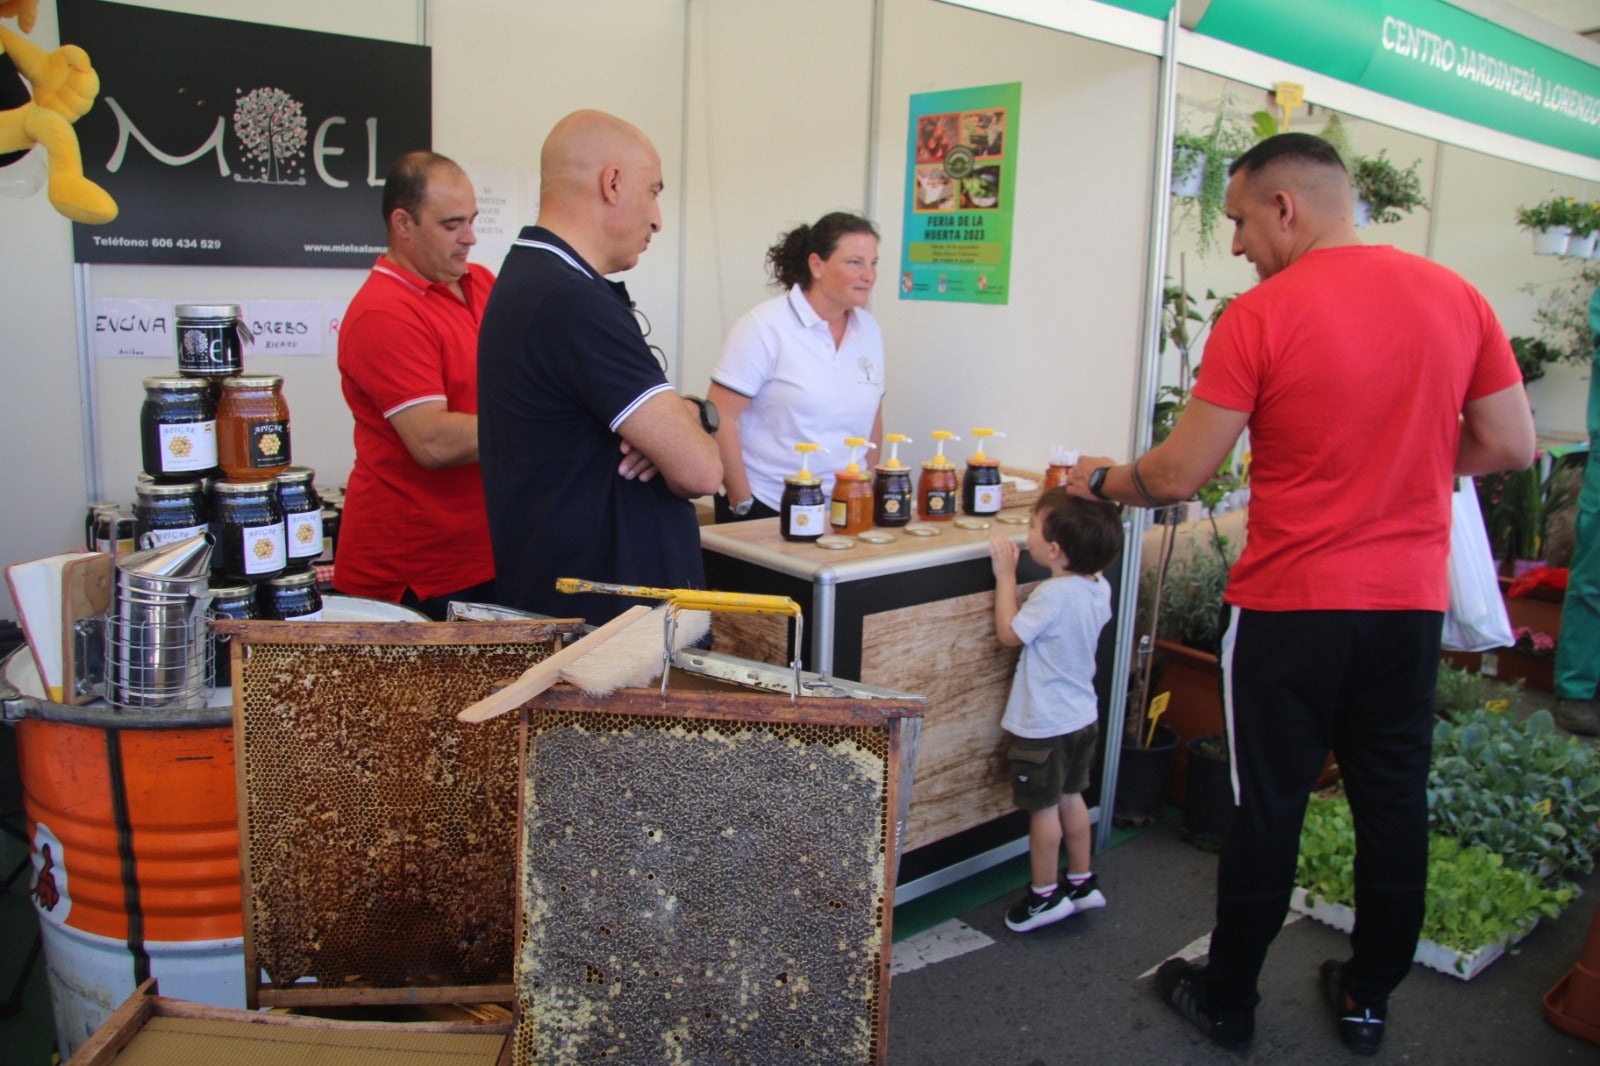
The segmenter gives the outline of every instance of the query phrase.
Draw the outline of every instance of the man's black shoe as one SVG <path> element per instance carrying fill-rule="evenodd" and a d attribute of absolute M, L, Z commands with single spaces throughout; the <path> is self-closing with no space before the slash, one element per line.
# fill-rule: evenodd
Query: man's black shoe
<path fill-rule="evenodd" d="M 1323 992 L 1334 1012 L 1340 1038 L 1349 1050 L 1359 1055 L 1374 1055 L 1381 1049 L 1386 1019 L 1386 1006 L 1368 1007 L 1353 1006 L 1354 1002 L 1345 995 L 1343 977 L 1343 964 L 1335 960 L 1327 960 L 1321 965 L 1320 974 Z"/>
<path fill-rule="evenodd" d="M 1156 992 L 1174 1011 L 1197 1027 L 1213 1042 L 1229 1051 L 1248 1052 L 1253 1040 L 1254 1021 L 1253 1009 L 1213 1013 L 1208 1006 L 1205 980 L 1206 968 L 1187 960 L 1175 958 L 1163 962 L 1155 976 Z"/>

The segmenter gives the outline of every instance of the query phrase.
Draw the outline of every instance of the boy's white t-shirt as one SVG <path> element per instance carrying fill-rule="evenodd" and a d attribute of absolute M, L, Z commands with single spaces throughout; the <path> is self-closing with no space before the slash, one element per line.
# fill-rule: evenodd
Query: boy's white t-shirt
<path fill-rule="evenodd" d="M 1094 688 L 1095 654 L 1101 632 L 1111 616 L 1110 584 L 1102 578 L 1069 574 L 1042 581 L 1021 606 L 1011 625 L 1023 645 L 1001 726 L 1014 736 L 1037 739 L 1067 734 L 1098 722 L 1098 702 Z"/>

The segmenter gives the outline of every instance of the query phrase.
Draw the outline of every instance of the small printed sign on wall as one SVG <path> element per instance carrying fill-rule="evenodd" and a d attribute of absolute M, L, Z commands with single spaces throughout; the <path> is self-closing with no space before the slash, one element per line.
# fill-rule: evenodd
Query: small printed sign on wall
<path fill-rule="evenodd" d="M 90 313 L 90 352 L 94 358 L 133 358 L 162 357 L 177 361 L 173 325 L 174 303 L 166 300 L 97 298 L 92 301 Z"/>
<path fill-rule="evenodd" d="M 330 355 L 337 355 L 338 345 L 339 329 L 348 307 L 348 302 L 323 301 L 321 310 L 324 336 L 324 350 Z"/>
<path fill-rule="evenodd" d="M 241 305 L 241 316 L 253 339 L 245 350 L 245 356 L 286 355 L 302 356 L 319 355 L 324 352 L 323 336 L 325 331 L 321 301 L 282 301 L 263 300 L 246 302 Z"/>

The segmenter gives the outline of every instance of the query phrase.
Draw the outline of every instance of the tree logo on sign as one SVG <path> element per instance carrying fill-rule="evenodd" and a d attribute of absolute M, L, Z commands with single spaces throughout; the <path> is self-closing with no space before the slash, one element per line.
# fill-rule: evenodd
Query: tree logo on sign
<path fill-rule="evenodd" d="M 262 86 L 236 98 L 233 116 L 233 129 L 241 144 L 246 158 L 256 163 L 256 179 L 235 173 L 235 181 L 252 181 L 271 184 L 305 185 L 304 161 L 307 140 L 307 125 L 304 110 L 300 102 L 281 89 Z"/>

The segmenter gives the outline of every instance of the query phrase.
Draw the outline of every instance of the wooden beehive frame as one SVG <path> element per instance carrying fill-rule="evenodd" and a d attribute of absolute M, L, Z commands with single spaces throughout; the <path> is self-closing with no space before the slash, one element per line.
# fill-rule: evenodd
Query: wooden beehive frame
<path fill-rule="evenodd" d="M 452 1021 L 396 1022 L 331 1020 L 297 1015 L 258 1012 L 212 1006 L 158 996 L 154 979 L 146 979 L 135 991 L 70 1058 L 68 1066 L 110 1066 L 145 1030 L 153 1018 L 180 1019 L 211 1024 L 213 1029 L 225 1027 L 231 1037 L 223 1050 L 238 1053 L 238 1041 L 287 1030 L 314 1030 L 329 1038 L 328 1043 L 336 1045 L 341 1038 L 371 1034 L 406 1037 L 406 1043 L 414 1043 L 416 1034 L 439 1034 L 443 1036 L 504 1036 L 510 1034 L 513 1022 Z M 503 1064 L 509 1061 L 510 1041 L 504 1039 L 497 1062 Z M 317 1061 L 337 1061 L 332 1055 Z"/>
<path fill-rule="evenodd" d="M 218 622 L 216 631 L 233 635 L 234 711 L 247 1003 L 254 1007 L 510 1000 L 509 968 L 515 933 L 516 720 L 468 727 L 453 716 L 582 631 L 577 619 L 533 622 L 369 623 Z M 291 765 L 286 751 L 304 737 L 308 770 Z M 441 825 L 453 837 L 429 837 Z M 469 847 L 451 847 L 465 832 Z"/>
<path fill-rule="evenodd" d="M 525 712 L 514 1063 L 578 1060 L 602 1045 L 621 1062 L 689 1061 L 838 1062 L 887 1062 L 895 837 L 906 721 L 922 714 L 921 700 L 789 699 L 675 675 L 668 692 L 625 690 L 600 698 L 560 687 L 536 698 Z M 835 840 L 821 824 L 836 801 L 845 831 L 872 823 L 862 836 L 790 856 L 771 823 L 741 824 L 732 812 L 741 800 L 771 788 L 816 842 Z M 781 1035 L 749 1060 L 749 1046 L 716 1043 L 745 1020 L 716 1013 L 734 1001 L 733 985 L 755 998 L 776 995 L 790 1008 Z M 696 868 L 718 869 L 735 852 L 744 869 L 768 870 L 782 887 L 777 894 L 734 877 L 734 936 L 724 927 L 703 928 L 706 886 L 692 879 Z M 656 819 L 689 782 L 679 772 L 714 778 L 724 805 L 686 794 L 695 817 L 664 818 L 660 837 L 629 819 L 634 809 Z M 851 946 L 834 954 L 832 941 L 815 954 L 834 956 L 814 968 L 799 940 L 806 910 L 822 914 Z M 663 956 L 650 946 L 652 893 L 682 915 L 668 921 L 677 950 Z M 799 772 L 775 770 L 771 760 L 752 770 L 745 736 Z M 849 749 L 844 760 L 860 770 L 847 794 L 827 793 L 821 783 L 855 774 L 833 754 Z M 817 880 L 798 874 L 808 862 L 850 870 Z M 755 972 L 774 958 L 773 942 L 793 960 L 776 975 Z M 810 796 L 788 790 L 811 773 L 799 765 L 821 766 Z M 682 761 L 645 752 L 657 736 Z M 655 849 L 684 841 L 677 867 Z M 660 767 L 662 772 L 634 780 L 625 765 Z M 539 780 L 567 782 L 547 789 L 549 810 L 539 794 Z M 560 760 L 586 750 L 595 756 L 573 765 Z M 816 1011 L 823 1022 L 797 1020 Z M 702 750 L 673 746 L 682 738 Z M 601 800 L 590 806 L 585 787 Z M 725 816 L 725 830 L 708 824 Z"/>

